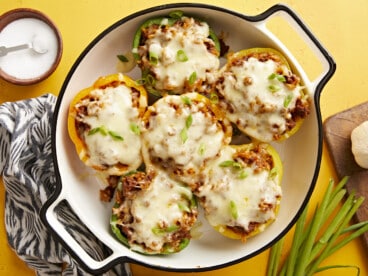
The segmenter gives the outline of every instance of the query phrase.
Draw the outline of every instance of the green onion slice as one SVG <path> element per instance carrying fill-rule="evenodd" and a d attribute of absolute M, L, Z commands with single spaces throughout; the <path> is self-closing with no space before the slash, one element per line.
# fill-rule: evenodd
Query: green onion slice
<path fill-rule="evenodd" d="M 135 134 L 138 135 L 140 135 L 141 131 L 139 126 L 135 123 L 131 123 L 130 126 L 131 131 Z"/>
<path fill-rule="evenodd" d="M 268 88 L 270 92 L 274 93 L 280 90 L 281 89 L 280 86 L 276 85 L 269 85 Z"/>
<path fill-rule="evenodd" d="M 109 136 L 115 140 L 124 141 L 124 138 L 121 136 L 116 132 L 112 131 L 108 131 Z"/>
<path fill-rule="evenodd" d="M 284 98 L 284 103 L 283 104 L 286 109 L 289 105 L 292 99 L 293 98 L 291 94 L 287 95 L 289 96 L 286 96 L 285 100 Z"/>
<path fill-rule="evenodd" d="M 236 220 L 238 217 L 238 212 L 236 203 L 232 200 L 230 201 L 230 205 L 229 205 L 232 218 Z"/>
<path fill-rule="evenodd" d="M 89 135 L 93 135 L 98 133 L 104 136 L 106 136 L 108 135 L 115 140 L 119 140 L 122 141 L 125 139 L 117 133 L 117 132 L 109 130 L 104 126 L 100 126 L 95 128 L 94 128 L 89 131 L 88 134 Z"/>
<path fill-rule="evenodd" d="M 191 99 L 189 97 L 185 96 L 181 96 L 181 99 L 183 103 L 187 105 L 191 105 Z"/>
<path fill-rule="evenodd" d="M 184 50 L 181 49 L 177 51 L 176 57 L 177 61 L 181 62 L 185 62 L 188 61 L 188 58 Z"/>
<path fill-rule="evenodd" d="M 185 143 L 187 141 L 188 137 L 187 128 L 183 128 L 180 133 L 180 137 L 183 143 Z"/>
<path fill-rule="evenodd" d="M 180 137 L 183 143 L 185 143 L 186 142 L 188 138 L 188 134 L 187 132 L 189 128 L 192 124 L 193 120 L 191 113 L 187 118 L 185 122 L 185 127 L 181 130 L 180 135 Z"/>
<path fill-rule="evenodd" d="M 274 80 L 275 79 L 281 82 L 286 82 L 286 80 L 285 76 L 281 75 L 282 74 L 272 73 L 273 74 L 269 75 L 268 79 L 270 80 Z"/>
<path fill-rule="evenodd" d="M 104 136 L 106 136 L 108 133 L 108 131 L 106 127 L 104 126 L 100 126 L 95 128 L 94 128 L 89 131 L 88 134 L 89 135 L 93 135 L 99 133 Z"/>
<path fill-rule="evenodd" d="M 244 170 L 242 170 L 239 174 L 239 179 L 245 179 L 248 175 L 248 173 Z"/>
<path fill-rule="evenodd" d="M 242 165 L 240 163 L 233 160 L 227 160 L 222 162 L 218 165 L 221 167 L 231 167 L 237 169 L 241 169 L 242 167 Z"/>
<path fill-rule="evenodd" d="M 149 60 L 152 64 L 156 65 L 158 62 L 158 54 L 154 52 L 149 52 Z"/>
<path fill-rule="evenodd" d="M 189 129 L 189 128 L 192 124 L 193 120 L 193 118 L 191 114 L 187 117 L 185 124 L 186 128 Z"/>
<path fill-rule="evenodd" d="M 195 71 L 193 72 L 192 73 L 189 77 L 189 84 L 192 85 L 194 84 L 197 78 L 197 75 Z"/>

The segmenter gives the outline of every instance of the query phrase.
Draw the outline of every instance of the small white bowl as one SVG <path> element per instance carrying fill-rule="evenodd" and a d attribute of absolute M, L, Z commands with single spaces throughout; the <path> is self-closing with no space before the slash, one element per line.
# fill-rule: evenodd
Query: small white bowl
<path fill-rule="evenodd" d="M 18 85 L 30 85 L 38 83 L 49 77 L 56 69 L 61 59 L 63 48 L 61 35 L 57 27 L 49 17 L 39 11 L 28 8 L 20 8 L 6 12 L 0 16 L 0 45 L 9 47 L 32 42 L 28 41 L 30 34 L 29 30 L 30 26 L 25 23 L 24 19 L 28 20 L 27 23 L 31 22 L 38 23 L 39 26 L 33 31 L 44 32 L 40 34 L 52 35 L 52 39 L 45 40 L 45 42 L 53 47 L 43 54 L 32 53 L 32 49 L 28 49 L 10 53 L 0 58 L 0 77 L 9 82 Z M 23 25 L 25 28 L 24 33 L 20 34 L 17 29 L 22 29 Z"/>

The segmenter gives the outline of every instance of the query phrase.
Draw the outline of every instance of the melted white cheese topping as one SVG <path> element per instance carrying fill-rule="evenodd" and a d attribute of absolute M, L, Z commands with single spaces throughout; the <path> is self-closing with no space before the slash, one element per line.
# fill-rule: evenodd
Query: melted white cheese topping
<path fill-rule="evenodd" d="M 96 89 L 91 91 L 90 95 L 99 99 L 91 103 L 88 99 L 80 103 L 87 107 L 89 115 L 81 118 L 82 122 L 90 125 L 91 129 L 102 128 L 109 134 L 98 132 L 93 134 L 85 133 L 84 138 L 89 155 L 88 165 L 93 166 L 107 165 L 112 166 L 119 163 L 137 168 L 141 162 L 141 141 L 137 135 L 132 129 L 132 124 L 139 125 L 138 110 L 132 105 L 132 97 L 130 88 L 122 85 L 116 87 L 108 87 L 104 89 Z"/>
<path fill-rule="evenodd" d="M 263 224 L 275 218 L 275 206 L 278 205 L 282 192 L 279 184 L 278 175 L 270 178 L 270 172 L 265 170 L 255 174 L 253 167 L 246 167 L 241 170 L 232 168 L 232 166 L 226 167 L 219 166 L 222 162 L 232 160 L 235 149 L 230 146 L 225 146 L 222 151 L 219 159 L 212 163 L 207 172 L 208 179 L 204 185 L 200 187 L 198 197 L 205 197 L 204 208 L 208 222 L 213 226 L 240 226 L 247 230 L 250 222 L 256 222 Z M 273 208 L 266 211 L 260 209 L 260 203 L 273 205 Z M 262 231 L 262 227 L 258 230 Z"/>
<path fill-rule="evenodd" d="M 276 78 L 270 80 L 269 77 L 275 73 L 278 66 L 274 61 L 270 60 L 262 62 L 255 58 L 251 57 L 239 66 L 233 66 L 226 68 L 228 70 L 223 73 L 224 81 L 224 87 L 221 91 L 227 101 L 235 112 L 227 112 L 228 118 L 247 134 L 261 141 L 268 142 L 272 141 L 274 134 L 283 134 L 286 130 L 286 119 L 291 119 L 291 111 L 295 106 L 296 101 L 301 95 L 302 86 L 297 86 L 292 90 L 288 89 L 283 83 Z M 247 78 L 251 80 L 250 85 L 243 82 Z M 289 70 L 285 66 L 284 70 Z"/>
<path fill-rule="evenodd" d="M 202 80 L 213 79 L 212 75 L 219 67 L 219 58 L 215 55 L 209 52 L 204 41 L 212 41 L 208 39 L 209 33 L 209 25 L 203 22 L 198 24 L 191 18 L 187 18 L 190 24 L 186 24 L 186 27 L 172 26 L 164 33 L 160 27 L 153 36 L 146 41 L 146 45 L 148 45 L 148 52 L 157 57 L 157 63 L 150 68 L 154 73 L 156 77 L 155 88 L 159 90 L 170 90 L 178 93 L 182 93 L 184 88 L 184 83 L 189 80 L 194 72 L 196 76 L 195 80 L 201 79 Z M 178 53 L 181 53 L 187 57 L 178 59 Z"/>
<path fill-rule="evenodd" d="M 135 218 L 135 222 L 130 225 L 133 228 L 131 240 L 136 242 L 145 244 L 154 250 L 160 251 L 165 243 L 170 240 L 170 236 L 174 231 L 159 231 L 158 228 L 165 228 L 170 229 L 170 227 L 176 226 L 178 222 L 183 221 L 184 213 L 190 209 L 191 200 L 193 196 L 189 188 L 187 188 L 172 180 L 164 171 L 156 170 L 157 174 L 152 180 L 149 188 L 138 193 L 131 206 L 131 215 Z"/>
<path fill-rule="evenodd" d="M 207 114 L 199 110 L 206 104 L 203 102 L 195 103 L 194 101 L 190 104 L 184 103 L 183 98 L 194 99 L 197 97 L 197 93 L 188 93 L 181 95 L 171 95 L 162 98 L 149 108 L 154 115 L 149 118 L 149 128 L 143 133 L 144 145 L 143 147 L 147 157 L 145 162 L 150 162 L 148 156 L 161 159 L 165 161 L 172 160 L 177 165 L 185 169 L 191 169 L 197 173 L 204 167 L 205 161 L 214 157 L 219 153 L 223 144 L 226 143 L 223 129 L 218 126 L 217 121 Z M 186 125 L 191 121 L 190 126 Z M 193 177 L 192 173 L 189 177 Z"/>

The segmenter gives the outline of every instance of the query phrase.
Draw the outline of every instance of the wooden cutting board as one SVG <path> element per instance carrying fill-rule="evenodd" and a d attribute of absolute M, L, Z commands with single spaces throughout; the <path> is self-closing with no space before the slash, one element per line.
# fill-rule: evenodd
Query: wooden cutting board
<path fill-rule="evenodd" d="M 355 218 L 357 222 L 368 220 L 368 169 L 364 169 L 358 166 L 351 151 L 351 142 L 350 135 L 352 130 L 357 126 L 368 119 L 368 102 L 366 102 L 336 114 L 326 119 L 323 126 L 325 143 L 326 143 L 331 159 L 336 171 L 337 175 L 340 179 L 345 176 L 349 176 L 348 182 L 346 185 L 347 190 L 350 194 L 354 189 L 358 196 L 365 196 L 365 200 L 357 212 Z M 368 252 L 368 232 L 362 236 L 362 239 Z"/>

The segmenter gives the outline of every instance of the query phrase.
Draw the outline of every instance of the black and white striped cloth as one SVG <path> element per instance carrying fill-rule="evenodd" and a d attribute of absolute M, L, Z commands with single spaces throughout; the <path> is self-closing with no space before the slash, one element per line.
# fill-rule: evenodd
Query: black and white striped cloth
<path fill-rule="evenodd" d="M 52 159 L 51 136 L 51 124 L 56 98 L 50 93 L 39 97 L 16 102 L 8 102 L 0 105 L 0 170 L 5 187 L 5 223 L 8 242 L 18 255 L 22 259 L 32 268 L 36 271 L 37 275 L 88 275 L 71 257 L 57 240 L 52 237 L 48 230 L 43 224 L 39 215 L 41 207 L 53 192 L 56 184 Z M 81 244 L 87 246 L 96 257 L 105 255 L 104 247 L 84 229 L 73 214 L 66 211 L 61 216 L 65 224 L 70 225 L 70 229 L 76 229 L 76 233 L 84 233 L 74 235 Z M 105 275 L 131 275 L 123 265 L 119 265 Z"/>

